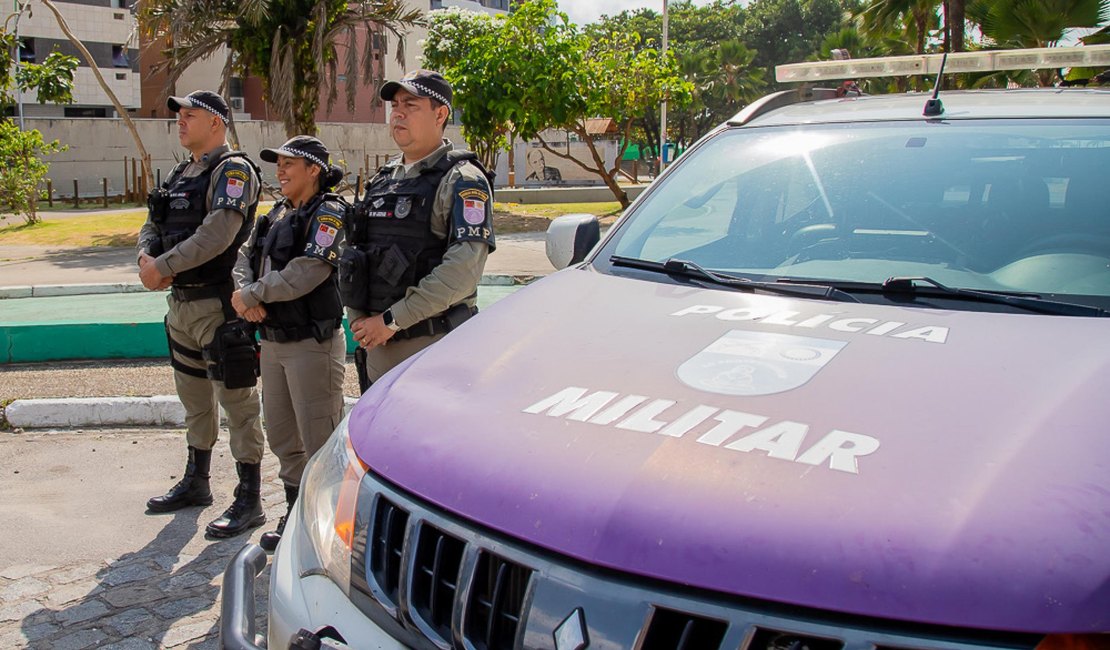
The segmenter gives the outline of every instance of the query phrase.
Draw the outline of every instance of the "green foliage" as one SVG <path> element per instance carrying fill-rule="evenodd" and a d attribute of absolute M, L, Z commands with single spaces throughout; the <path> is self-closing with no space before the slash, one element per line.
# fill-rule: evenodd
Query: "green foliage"
<path fill-rule="evenodd" d="M 44 142 L 42 135 L 38 130 L 24 131 L 20 130 L 17 124 L 7 119 L 0 119 L 0 158 L 6 162 L 0 169 L 0 205 L 5 205 L 13 213 L 22 215 L 29 225 L 38 221 L 37 211 L 38 187 L 48 171 L 48 165 L 40 159 L 43 156 L 67 149 L 56 140 L 49 143 Z"/>
<path fill-rule="evenodd" d="M 16 46 L 15 35 L 0 29 L 0 105 L 11 105 L 15 102 L 13 92 L 17 90 L 22 92 L 37 91 L 38 103 L 47 103 L 68 104 L 73 102 L 72 94 L 75 71 L 79 63 L 75 57 L 62 54 L 56 51 L 50 53 L 41 64 L 21 62 L 15 65 L 12 56 Z"/>
<path fill-rule="evenodd" d="M 748 5 L 740 36 L 744 43 L 758 52 L 752 64 L 764 68 L 768 79 L 774 79 L 774 65 L 807 60 L 812 53 L 818 51 L 824 38 L 844 26 L 846 15 L 858 7 L 853 0 L 754 0 Z"/>
<path fill-rule="evenodd" d="M 78 66 L 77 58 L 54 51 L 49 54 L 42 64 L 21 64 L 16 70 L 15 78 L 17 88 L 22 91 L 36 90 L 39 103 L 69 104 L 73 102 L 72 92 L 75 72 Z"/>
<path fill-rule="evenodd" d="M 1066 30 L 1075 27 L 1095 27 L 1110 16 L 1110 0 L 973 0 L 967 7 L 968 17 L 978 23 L 989 45 L 1002 48 L 1026 48 L 1054 46 L 1062 39 Z"/>
<path fill-rule="evenodd" d="M 691 85 L 679 77 L 673 56 L 662 57 L 657 49 L 641 47 L 636 34 L 613 33 L 588 36 L 557 11 L 555 0 L 530 0 L 517 5 L 512 15 L 481 18 L 456 11 L 432 12 L 429 37 L 425 42 L 425 65 L 439 69 L 453 85 L 469 145 L 491 152 L 503 146 L 508 132 L 527 140 L 538 139 L 546 129 L 573 131 L 591 150 L 590 160 L 570 159 L 602 177 L 622 202 L 628 202 L 615 182 L 616 169 L 607 169 L 594 148 L 593 136 L 585 131 L 588 118 L 605 117 L 615 120 L 627 139 L 633 121 L 665 98 L 681 106 L 690 100 Z M 568 157 L 563 151 L 551 151 L 555 156 Z"/>

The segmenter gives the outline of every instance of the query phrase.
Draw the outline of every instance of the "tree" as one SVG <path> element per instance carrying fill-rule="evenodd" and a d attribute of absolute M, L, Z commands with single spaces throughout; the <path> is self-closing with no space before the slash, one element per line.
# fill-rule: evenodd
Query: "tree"
<path fill-rule="evenodd" d="M 774 65 L 806 60 L 818 50 L 826 35 L 840 30 L 845 24 L 845 16 L 857 8 L 855 0 L 755 0 L 748 5 L 740 31 L 743 42 L 757 52 L 753 65 L 764 68 L 769 78 L 774 78 Z"/>
<path fill-rule="evenodd" d="M 37 213 L 38 188 L 50 168 L 41 157 L 67 149 L 56 140 L 47 144 L 38 130 L 23 131 L 11 119 L 0 119 L 0 158 L 5 162 L 0 168 L 0 202 L 6 205 L 11 212 L 22 215 L 28 224 L 34 224 L 40 220 Z"/>
<path fill-rule="evenodd" d="M 428 21 L 428 34 L 424 42 L 423 67 L 441 71 L 452 85 L 454 108 L 463 114 L 463 135 L 469 147 L 487 168 L 494 169 L 497 153 L 507 147 L 507 138 L 511 125 L 496 109 L 485 94 L 486 79 L 474 74 L 465 66 L 470 45 L 474 40 L 494 33 L 501 27 L 492 15 L 481 12 L 474 12 L 455 7 L 431 12 Z"/>
<path fill-rule="evenodd" d="M 590 39 L 556 9 L 554 0 L 530 0 L 517 5 L 513 14 L 493 18 L 486 31 L 475 34 L 457 33 L 458 40 L 433 47 L 440 69 L 455 86 L 461 102 L 480 101 L 482 105 L 463 109 L 461 120 L 468 133 L 513 133 L 526 140 L 538 140 L 545 150 L 598 175 L 625 207 L 630 202 L 616 180 L 633 121 L 664 98 L 679 106 L 689 101 L 690 85 L 679 78 L 673 56 L 662 57 L 658 50 L 642 48 L 635 34 L 622 34 Z M 596 136 L 587 130 L 587 120 L 596 117 L 613 118 L 624 138 L 614 166 L 608 168 L 599 150 Z M 586 145 L 588 156 L 583 160 L 554 147 L 544 139 L 543 132 L 552 129 L 572 132 Z"/>
<path fill-rule="evenodd" d="M 98 84 L 109 99 L 131 135 L 139 153 L 143 172 L 143 185 L 152 188 L 154 180 L 149 156 L 135 126 L 128 113 L 104 78 L 95 60 L 83 43 L 72 31 L 61 13 L 51 0 L 40 0 L 52 12 L 60 29 L 67 38 L 81 54 L 90 68 Z"/>
<path fill-rule="evenodd" d="M 404 62 L 405 35 L 410 27 L 421 23 L 421 11 L 408 8 L 405 0 L 247 0 L 243 2 L 212 2 L 208 0 L 139 0 L 140 29 L 153 38 L 167 37 L 169 44 L 165 51 L 169 88 L 192 63 L 218 53 L 225 45 L 230 52 L 219 89 L 226 92 L 232 74 L 252 74 L 262 79 L 264 96 L 270 109 L 281 117 L 288 135 L 316 133 L 315 115 L 319 105 L 321 88 L 326 89 L 329 108 L 337 100 L 340 65 L 347 77 L 346 94 L 348 108 L 353 110 L 357 84 L 376 85 L 382 80 L 374 56 L 379 47 L 383 52 L 389 36 L 397 41 L 397 62 Z M 345 51 L 341 61 L 340 47 Z"/>
<path fill-rule="evenodd" d="M 21 215 L 29 225 L 40 221 L 37 212 L 38 188 L 49 168 L 41 157 L 66 149 L 56 141 L 45 143 L 41 133 L 36 130 L 24 131 L 10 119 L 0 117 L 0 158 L 4 163 L 0 168 L 0 204 L 6 205 L 13 213 Z M 0 106 L 10 106 L 15 102 L 13 92 L 36 91 L 38 103 L 72 103 L 73 76 L 77 66 L 77 59 L 53 51 L 41 64 L 13 61 L 12 53 L 17 45 L 14 35 L 7 33 L 6 27 L 0 31 L 0 45 L 4 51 L 0 55 Z"/>
<path fill-rule="evenodd" d="M 1024 0 L 975 0 L 967 6 L 967 12 L 971 19 L 979 24 L 988 46 L 1002 49 L 1048 47 L 1056 46 L 1070 27 L 1095 27 L 1110 17 L 1110 0 L 1042 0 L 1035 2 Z M 1036 78 L 1040 86 L 1051 86 L 1056 81 L 1058 71 L 1054 69 L 1037 71 Z"/>

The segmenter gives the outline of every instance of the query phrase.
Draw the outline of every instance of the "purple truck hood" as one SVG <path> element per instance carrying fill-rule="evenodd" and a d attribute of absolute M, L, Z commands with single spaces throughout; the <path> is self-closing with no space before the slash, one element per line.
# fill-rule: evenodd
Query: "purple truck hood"
<path fill-rule="evenodd" d="M 570 269 L 501 301 L 375 388 L 389 395 L 359 403 L 350 422 L 351 439 L 358 455 L 383 477 L 450 512 L 563 555 L 629 573 L 731 594 L 897 620 L 1001 630 L 1044 632 L 1110 631 L 1110 319 L 947 311 L 818 301 L 679 287 Z"/>

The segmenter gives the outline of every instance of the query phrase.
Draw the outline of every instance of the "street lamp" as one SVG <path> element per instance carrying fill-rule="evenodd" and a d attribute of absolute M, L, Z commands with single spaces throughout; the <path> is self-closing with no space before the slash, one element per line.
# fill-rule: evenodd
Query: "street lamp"
<path fill-rule="evenodd" d="M 667 102 L 665 96 L 661 104 L 660 138 L 659 159 L 659 173 L 663 173 L 664 165 L 665 148 L 667 136 L 666 130 L 667 126 Z M 665 60 L 668 42 L 668 21 L 667 0 L 663 0 L 662 57 Z"/>

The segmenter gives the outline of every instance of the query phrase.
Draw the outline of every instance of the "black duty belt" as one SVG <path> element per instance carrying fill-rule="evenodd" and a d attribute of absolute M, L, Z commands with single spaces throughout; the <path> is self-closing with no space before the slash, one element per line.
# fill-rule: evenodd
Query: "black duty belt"
<path fill-rule="evenodd" d="M 171 294 L 176 300 L 185 302 L 211 298 L 222 298 L 229 297 L 233 290 L 233 285 L 230 282 L 210 285 L 188 286 L 181 286 L 171 285 L 170 290 Z"/>
<path fill-rule="evenodd" d="M 282 343 L 299 341 L 310 338 L 314 338 L 320 342 L 330 338 L 342 321 L 338 320 L 331 324 L 324 326 L 320 329 L 313 325 L 309 325 L 293 327 L 275 327 L 263 325 L 258 328 L 259 334 L 262 339 L 272 342 Z"/>
<path fill-rule="evenodd" d="M 428 318 L 395 333 L 393 338 L 402 339 L 410 339 L 439 334 L 449 332 L 478 312 L 478 308 L 460 304 L 452 307 L 443 315 Z"/>

